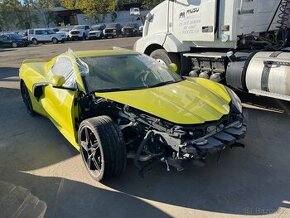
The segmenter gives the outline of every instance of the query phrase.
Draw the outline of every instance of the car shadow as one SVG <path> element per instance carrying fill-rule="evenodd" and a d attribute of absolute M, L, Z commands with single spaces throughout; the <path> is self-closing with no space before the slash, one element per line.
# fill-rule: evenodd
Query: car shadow
<path fill-rule="evenodd" d="M 0 52 L 14 51 L 15 51 L 15 49 L 1 48 L 0 46 Z"/>
<path fill-rule="evenodd" d="M 182 172 L 178 172 L 172 168 L 168 174 L 166 171 L 166 166 L 161 164 L 155 168 L 143 178 L 137 175 L 137 170 L 130 164 L 126 173 L 123 177 L 106 183 L 107 186 L 128 194 L 160 202 L 192 209 L 221 213 L 243 215 L 261 215 L 277 213 L 279 208 L 290 208 L 290 179 L 289 172 L 290 146 L 283 140 L 287 139 L 290 140 L 289 131 L 290 120 L 289 116 L 269 112 L 253 110 L 246 110 L 245 112 L 248 122 L 248 131 L 246 139 L 241 141 L 246 145 L 245 149 L 237 148 L 229 149 L 223 152 L 219 164 L 217 161 L 219 155 L 212 155 L 207 161 L 205 167 L 199 168 L 193 167 Z M 264 126 L 264 120 L 269 120 L 274 126 Z M 285 127 L 285 131 L 279 132 L 278 127 Z"/>
<path fill-rule="evenodd" d="M 170 217 L 166 213 L 138 198 L 127 194 L 95 187 L 84 183 L 62 178 L 50 177 L 41 177 L 18 172 L 14 174 L 15 179 L 0 179 L 0 195 L 1 193 L 0 205 L 1 217 L 68 217 L 72 218 L 87 217 L 139 217 L 142 210 L 142 217 Z M 37 186 L 31 186 L 28 184 L 37 184 Z"/>
<path fill-rule="evenodd" d="M 280 100 L 272 98 L 261 96 L 255 96 L 257 95 L 241 92 L 236 92 L 239 96 L 244 104 L 247 104 L 254 107 L 257 107 L 257 109 L 263 109 L 279 113 L 284 113 L 290 115 L 290 102 L 288 101 Z"/>
<path fill-rule="evenodd" d="M 18 77 L 19 73 L 19 68 L 7 67 L 0 67 L 0 82 L 1 80 L 10 81 L 16 81 L 19 79 L 17 79 Z M 16 78 L 12 78 L 11 80 L 11 77 L 17 77 Z"/>
<path fill-rule="evenodd" d="M 173 168 L 167 174 L 165 164 L 159 164 L 149 172 L 145 174 L 145 178 L 138 177 L 138 172 L 131 161 L 128 162 L 127 170 L 122 176 L 100 184 L 96 182 L 89 184 L 77 181 L 82 180 L 87 181 L 87 172 L 80 178 L 68 179 L 61 175 L 56 174 L 58 167 L 66 161 L 77 158 L 76 165 L 65 164 L 63 171 L 76 171 L 77 175 L 83 169 L 80 156 L 47 119 L 39 116 L 31 117 L 26 114 L 18 89 L 8 89 L 0 87 L 0 113 L 1 125 L 6 128 L 0 128 L 0 167 L 2 187 L 13 188 L 21 191 L 16 193 L 16 199 L 22 199 L 23 191 L 34 199 L 41 201 L 35 212 L 41 214 L 45 213 L 46 217 L 64 217 L 99 216 L 118 217 L 122 216 L 155 217 L 165 217 L 169 215 L 144 200 L 154 201 L 175 206 L 182 207 L 182 211 L 195 210 L 218 213 L 242 215 L 260 215 L 277 213 L 279 208 L 290 208 L 290 204 L 284 203 L 290 201 L 290 174 L 289 169 L 290 147 L 285 141 L 290 140 L 289 130 L 290 118 L 286 114 L 282 114 L 256 110 L 244 110 L 248 123 L 248 135 L 242 142 L 246 145 L 245 149 L 239 148 L 229 149 L 222 153 L 221 160 L 217 162 L 217 155 L 210 156 L 205 167 L 200 168 L 194 167 L 178 173 Z M 10 207 L 9 201 L 2 197 L 8 190 L 4 188 L 1 194 L 0 209 Z M 28 211 L 20 207 L 24 203 L 20 201 L 12 205 L 12 209 L 6 211 Z M 39 169 L 48 175 L 42 176 L 37 174 Z M 8 199 L 15 199 L 13 196 L 8 195 Z"/>
<path fill-rule="evenodd" d="M 53 176 L 55 172 L 51 171 L 48 176 L 40 176 L 33 171 L 49 167 L 56 168 L 64 162 L 74 158 L 78 159 L 78 166 L 68 166 L 70 173 L 72 168 L 76 170 L 81 169 L 85 171 L 79 154 L 61 135 L 48 119 L 38 116 L 32 117 L 27 115 L 17 89 L 8 89 L 0 87 L 0 98 L 5 100 L 0 101 L 0 114 L 1 125 L 6 127 L 0 129 L 0 205 L 1 217 L 97 217 L 139 217 L 141 211 L 144 216 L 165 217 L 169 217 L 166 213 L 142 200 L 128 194 L 93 186 L 85 183 L 76 181 L 58 176 Z M 91 180 L 86 172 L 87 180 Z"/>

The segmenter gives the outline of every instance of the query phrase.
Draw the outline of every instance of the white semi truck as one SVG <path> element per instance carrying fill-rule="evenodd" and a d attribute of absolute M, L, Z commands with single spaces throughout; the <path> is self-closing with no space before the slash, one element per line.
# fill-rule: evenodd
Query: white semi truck
<path fill-rule="evenodd" d="M 143 30 L 143 37 L 137 41 L 134 47 L 136 51 L 149 55 L 164 64 L 176 63 L 180 74 L 196 77 L 201 77 L 224 83 L 236 89 L 259 95 L 290 101 L 290 54 L 287 50 L 288 41 L 288 31 L 290 0 L 166 0 L 158 5 L 147 14 Z"/>

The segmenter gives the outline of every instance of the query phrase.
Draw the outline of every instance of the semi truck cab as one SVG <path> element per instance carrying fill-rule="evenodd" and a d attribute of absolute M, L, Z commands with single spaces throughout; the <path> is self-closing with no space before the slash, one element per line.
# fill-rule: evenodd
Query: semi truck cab
<path fill-rule="evenodd" d="M 263 87 L 262 83 L 268 85 L 274 81 L 281 81 L 288 76 L 290 57 L 289 53 L 283 50 L 287 42 L 287 33 L 289 20 L 290 4 L 290 0 L 176 0 L 166 0 L 159 4 L 147 14 L 145 21 L 143 32 L 143 37 L 136 42 L 134 46 L 136 51 L 149 55 L 165 65 L 172 63 L 176 64 L 181 74 L 196 77 L 201 77 L 224 83 L 236 89 L 285 100 L 290 100 L 290 88 L 286 91 L 277 90 Z M 273 66 L 267 72 L 272 72 L 274 66 L 281 66 L 280 70 L 285 73 L 277 73 L 270 75 L 262 75 L 266 67 Z M 257 71 L 250 62 L 259 59 L 261 63 L 258 68 L 260 76 L 256 76 Z M 278 61 L 276 64 L 269 65 L 269 59 Z M 282 52 L 277 56 L 276 51 Z M 257 53 L 266 51 L 266 53 Z M 255 78 L 254 82 L 251 80 Z"/>

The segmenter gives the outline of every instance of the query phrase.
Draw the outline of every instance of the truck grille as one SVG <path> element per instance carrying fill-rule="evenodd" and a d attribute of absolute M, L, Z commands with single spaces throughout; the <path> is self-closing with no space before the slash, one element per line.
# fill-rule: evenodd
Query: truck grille
<path fill-rule="evenodd" d="M 104 31 L 106 32 L 104 33 L 113 33 L 113 29 L 108 29 Z"/>

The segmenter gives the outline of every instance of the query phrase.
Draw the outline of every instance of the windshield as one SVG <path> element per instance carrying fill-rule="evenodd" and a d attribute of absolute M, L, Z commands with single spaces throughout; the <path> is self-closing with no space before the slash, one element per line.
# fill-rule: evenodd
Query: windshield
<path fill-rule="evenodd" d="M 124 26 L 127 27 L 132 27 L 132 28 L 136 26 L 136 24 L 132 23 L 128 23 Z"/>
<path fill-rule="evenodd" d="M 72 29 L 78 29 L 76 30 L 85 29 L 85 26 L 76 26 Z"/>
<path fill-rule="evenodd" d="M 143 55 L 138 55 L 135 54 L 131 55 L 120 55 L 116 56 L 96 57 L 86 57 L 81 59 L 88 65 L 89 71 L 83 77 L 89 92 L 96 91 L 96 92 L 109 91 L 117 91 L 137 89 L 147 88 L 160 86 L 181 81 L 182 79 L 179 75 L 170 71 L 159 63 L 153 59 L 147 56 Z"/>
<path fill-rule="evenodd" d="M 22 36 L 17 34 L 7 34 L 8 37 L 14 39 L 22 39 Z"/>
<path fill-rule="evenodd" d="M 108 25 L 107 24 L 107 28 L 116 28 L 117 26 L 117 24 L 113 23 Z"/>
<path fill-rule="evenodd" d="M 49 29 L 50 30 L 44 30 L 48 33 L 46 34 L 55 34 L 55 32 L 53 30 Z"/>
<path fill-rule="evenodd" d="M 101 30 L 101 26 L 93 26 L 92 25 L 91 30 L 97 31 L 95 30 Z"/>
<path fill-rule="evenodd" d="M 69 29 L 67 28 L 63 28 L 65 29 L 60 29 L 59 32 L 69 32 Z"/>

